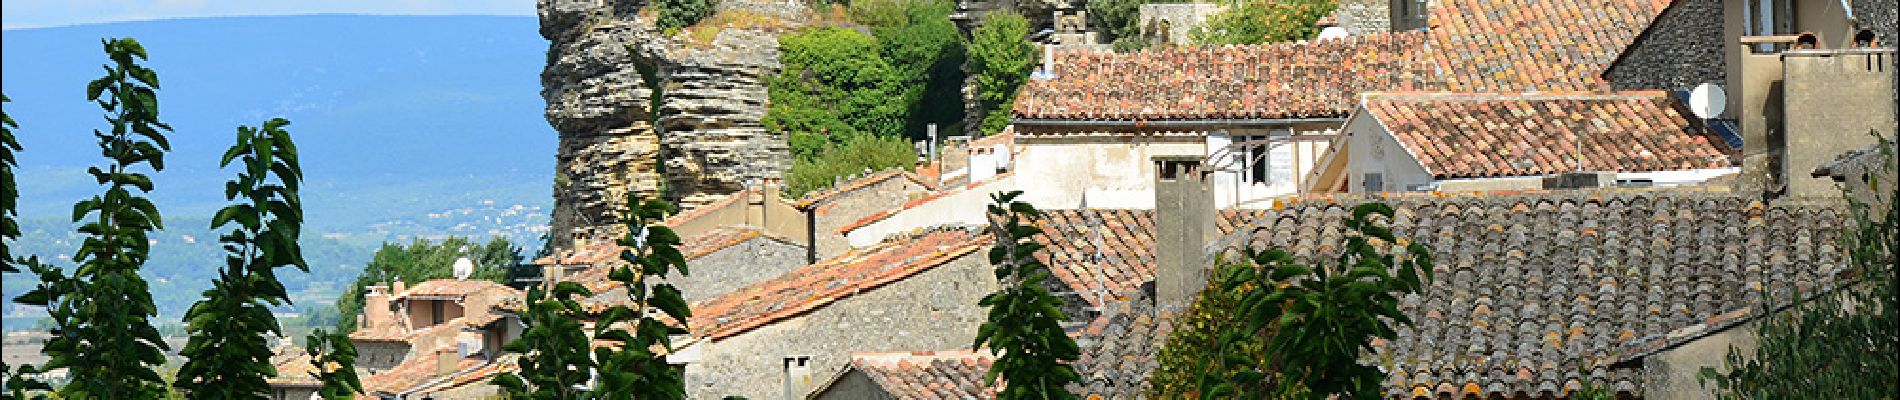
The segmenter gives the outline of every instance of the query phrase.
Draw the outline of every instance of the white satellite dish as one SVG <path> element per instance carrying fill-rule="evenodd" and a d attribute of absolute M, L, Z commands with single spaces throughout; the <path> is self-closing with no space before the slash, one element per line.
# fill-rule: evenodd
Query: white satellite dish
<path fill-rule="evenodd" d="M 1712 119 L 1724 112 L 1726 104 L 1726 95 L 1723 87 L 1710 83 L 1704 83 L 1694 88 L 1690 93 L 1689 100 L 1691 110 L 1698 117 L 1702 119 Z"/>
<path fill-rule="evenodd" d="M 1325 28 L 1319 33 L 1317 39 L 1322 40 L 1344 38 L 1350 36 L 1350 34 L 1346 29 L 1335 26 Z"/>
<path fill-rule="evenodd" d="M 456 259 L 452 266 L 452 272 L 456 279 L 461 280 L 466 280 L 474 271 L 475 266 L 471 260 L 466 257 Z"/>

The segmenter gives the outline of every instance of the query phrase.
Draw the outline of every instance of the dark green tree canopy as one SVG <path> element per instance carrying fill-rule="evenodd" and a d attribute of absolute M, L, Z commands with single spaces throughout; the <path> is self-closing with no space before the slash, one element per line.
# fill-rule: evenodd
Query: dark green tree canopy
<path fill-rule="evenodd" d="M 1035 47 L 1026 39 L 1029 33 L 1027 20 L 1020 15 L 1012 12 L 989 13 L 980 25 L 973 31 L 969 46 L 970 70 L 977 78 L 979 100 L 985 113 L 981 133 L 988 135 L 1000 132 L 1009 122 L 1011 108 L 1018 90 L 1028 79 L 1037 59 Z"/>
<path fill-rule="evenodd" d="M 340 315 L 336 328 L 336 332 L 345 333 L 354 332 L 358 324 L 358 317 L 363 307 L 363 296 L 368 286 L 383 285 L 398 281 L 413 285 L 427 280 L 453 278 L 451 267 L 456 258 L 469 257 L 477 266 L 470 279 L 488 280 L 505 284 L 512 280 L 511 270 L 522 261 L 521 248 L 505 238 L 495 237 L 484 243 L 477 243 L 463 237 L 451 237 L 438 242 L 420 238 L 406 245 L 386 243 L 377 251 L 354 283 L 339 296 L 336 307 Z"/>

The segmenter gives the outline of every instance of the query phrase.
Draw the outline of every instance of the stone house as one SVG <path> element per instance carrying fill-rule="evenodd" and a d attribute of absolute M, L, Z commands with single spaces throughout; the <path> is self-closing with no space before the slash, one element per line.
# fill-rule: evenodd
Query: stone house
<path fill-rule="evenodd" d="M 835 187 L 809 194 L 796 203 L 796 207 L 807 214 L 813 240 L 814 261 L 833 257 L 852 248 L 840 228 L 879 213 L 899 208 L 908 202 L 918 199 L 938 190 L 936 183 L 906 171 L 893 169 L 869 174 L 842 182 Z"/>
<path fill-rule="evenodd" d="M 848 364 L 851 353 L 968 346 L 986 313 L 977 300 L 997 289 L 989 266 L 982 256 L 975 256 L 990 240 L 986 234 L 974 228 L 943 227 L 894 238 L 879 244 L 858 249 L 707 300 L 694 303 L 690 337 L 675 343 L 683 347 L 668 359 L 682 365 L 691 398 L 718 398 L 735 395 L 758 399 L 802 397 L 827 376 Z"/>
<path fill-rule="evenodd" d="M 1728 154 L 1739 152 L 1725 147 L 1719 139 L 1705 136 L 1703 126 L 1676 109 L 1677 103 L 1662 91 L 1571 94 L 1366 93 L 1360 106 L 1345 125 L 1347 156 L 1330 158 L 1308 192 L 1470 191 L 1542 188 L 1545 175 L 1581 172 L 1605 174 L 1602 182 L 1666 186 L 1693 184 L 1737 171 Z"/>
<path fill-rule="evenodd" d="M 685 238 L 678 248 L 686 258 L 690 275 L 668 277 L 664 282 L 674 285 L 689 302 L 707 299 L 753 283 L 761 281 L 805 265 L 806 247 L 788 239 L 775 236 L 762 229 L 743 226 L 726 226 Z M 536 260 L 536 265 L 541 265 L 550 281 L 570 281 L 582 283 L 598 296 L 624 296 L 624 291 L 618 291 L 619 284 L 606 278 L 614 266 L 626 264 L 619 257 L 626 248 L 612 242 L 597 242 L 575 251 Z"/>
<path fill-rule="evenodd" d="M 478 374 L 491 375 L 512 367 L 511 355 L 502 352 L 502 346 L 520 336 L 524 327 L 515 315 L 523 295 L 521 291 L 493 282 L 477 280 L 437 279 L 406 288 L 400 281 L 392 287 L 369 286 L 360 327 L 349 336 L 359 353 L 357 365 L 366 394 L 386 398 L 424 398 L 445 384 L 463 380 L 480 380 L 484 387 L 469 388 L 474 391 L 493 391 Z"/>
<path fill-rule="evenodd" d="M 1079 50 L 1054 51 L 1050 74 L 1027 82 L 1015 103 L 1013 127 L 1018 153 L 1015 164 L 1018 180 L 1036 183 L 1024 199 L 1045 208 L 1152 208 L 1153 156 L 1193 156 L 1206 158 L 1219 167 L 1217 178 L 1222 206 L 1295 192 L 1314 159 L 1324 152 L 1360 91 L 1410 87 L 1423 74 L 1412 70 L 1413 51 L 1421 48 L 1425 35 L 1407 32 L 1368 35 L 1321 41 L 1244 46 L 1160 48 L 1125 54 Z"/>

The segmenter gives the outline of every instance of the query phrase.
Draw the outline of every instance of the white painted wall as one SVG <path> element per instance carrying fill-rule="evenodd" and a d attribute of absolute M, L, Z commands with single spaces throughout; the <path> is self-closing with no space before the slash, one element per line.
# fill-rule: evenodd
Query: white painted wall
<path fill-rule="evenodd" d="M 958 190 L 897 212 L 876 222 L 859 227 L 846 234 L 847 241 L 854 248 L 876 244 L 892 234 L 909 232 L 928 227 L 951 224 L 980 225 L 987 223 L 985 217 L 992 193 L 1017 189 L 1017 175 L 1005 175 Z"/>
<path fill-rule="evenodd" d="M 1105 207 L 1097 201 L 1116 201 L 1121 198 L 1150 197 L 1146 202 L 1151 203 L 1155 174 L 1152 158 L 1156 156 L 1205 156 L 1205 137 L 1200 134 L 1162 137 L 1094 136 L 1075 138 L 1043 138 L 1018 135 L 1017 144 L 1020 149 L 1013 164 L 1015 177 L 1024 193 L 1022 199 L 1044 209 L 1076 209 L 1082 207 L 1085 192 L 1101 195 L 1089 197 L 1091 209 Z"/>
<path fill-rule="evenodd" d="M 1409 187 L 1431 183 L 1433 178 L 1407 149 L 1400 145 L 1378 121 L 1360 109 L 1346 122 L 1345 131 L 1351 144 L 1348 148 L 1348 192 L 1353 193 L 1404 191 Z M 1368 191 L 1365 178 L 1373 173 L 1382 174 L 1382 186 Z"/>

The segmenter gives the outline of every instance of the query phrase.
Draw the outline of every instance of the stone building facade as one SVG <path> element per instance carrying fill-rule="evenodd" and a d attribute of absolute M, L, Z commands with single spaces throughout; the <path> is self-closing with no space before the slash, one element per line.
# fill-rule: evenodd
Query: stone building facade
<path fill-rule="evenodd" d="M 826 259 L 842 253 L 852 248 L 844 229 L 861 221 L 879 214 L 902 208 L 911 201 L 920 199 L 937 190 L 936 184 L 914 174 L 900 170 L 888 170 L 869 174 L 841 182 L 838 186 L 808 195 L 797 203 L 797 207 L 809 214 L 816 259 Z"/>

